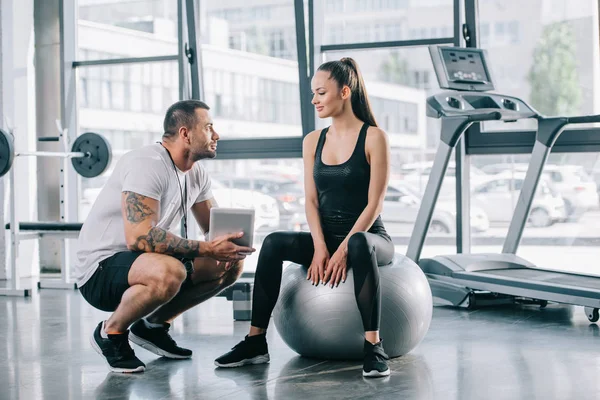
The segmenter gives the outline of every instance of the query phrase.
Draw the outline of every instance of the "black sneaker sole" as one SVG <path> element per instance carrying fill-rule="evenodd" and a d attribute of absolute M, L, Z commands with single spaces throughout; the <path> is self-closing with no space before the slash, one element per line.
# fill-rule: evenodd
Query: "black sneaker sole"
<path fill-rule="evenodd" d="M 171 353 L 158 347 L 152 343 L 138 336 L 131 332 L 129 334 L 129 340 L 135 344 L 157 355 L 162 356 L 173 359 L 189 359 L 192 355 L 187 356 L 185 355 L 180 355 Z"/>
<path fill-rule="evenodd" d="M 252 365 L 268 363 L 271 361 L 268 353 L 264 355 L 260 355 L 249 359 L 245 359 L 237 362 L 225 364 L 220 363 L 216 361 L 214 363 L 217 367 L 228 368 L 240 367 L 246 365 Z"/>
<path fill-rule="evenodd" d="M 390 375 L 390 370 L 388 367 L 388 369 L 384 371 L 372 370 L 368 372 L 367 373 L 364 369 L 363 372 L 363 377 L 373 378 L 380 377 L 385 377 Z"/>
<path fill-rule="evenodd" d="M 90 339 L 90 342 L 95 351 L 99 354 L 100 354 L 107 364 L 110 370 L 110 371 L 118 373 L 137 373 L 146 371 L 144 366 L 140 366 L 136 368 L 132 369 L 124 368 L 120 368 L 112 367 L 106 358 L 103 354 L 95 339 L 93 335 Z"/>

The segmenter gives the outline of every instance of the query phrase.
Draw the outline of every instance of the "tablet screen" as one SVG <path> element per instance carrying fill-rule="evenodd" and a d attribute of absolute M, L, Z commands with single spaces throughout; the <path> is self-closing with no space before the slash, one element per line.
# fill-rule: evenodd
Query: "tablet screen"
<path fill-rule="evenodd" d="M 217 208 L 210 209 L 209 240 L 214 240 L 216 237 L 243 231 L 244 235 L 240 238 L 232 241 L 241 246 L 252 247 L 254 230 L 254 217 L 255 213 L 254 209 Z"/>

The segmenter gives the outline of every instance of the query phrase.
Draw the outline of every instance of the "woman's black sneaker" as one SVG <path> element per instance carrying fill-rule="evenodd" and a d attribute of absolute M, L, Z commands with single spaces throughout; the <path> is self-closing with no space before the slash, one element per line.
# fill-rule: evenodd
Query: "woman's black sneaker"
<path fill-rule="evenodd" d="M 390 357 L 385 353 L 382 344 L 381 340 L 377 344 L 373 344 L 365 340 L 364 345 L 364 354 L 363 376 L 366 377 L 384 377 L 390 375 L 390 370 L 388 366 L 387 361 Z"/>
<path fill-rule="evenodd" d="M 182 348 L 177 345 L 168 332 L 170 327 L 170 323 L 163 323 L 163 327 L 157 327 L 149 328 L 143 320 L 139 320 L 131 326 L 130 340 L 139 346 L 157 355 L 175 359 L 186 359 L 192 357 L 192 351 L 188 349 Z"/>
<path fill-rule="evenodd" d="M 135 356 L 133 349 L 129 346 L 128 332 L 121 334 L 107 334 L 108 338 L 104 338 L 100 335 L 103 328 L 103 322 L 100 322 L 94 331 L 90 340 L 92 347 L 107 361 L 110 371 L 124 373 L 143 372 L 145 369 L 145 364 Z"/>
<path fill-rule="evenodd" d="M 265 334 L 250 336 L 246 336 L 245 339 L 233 347 L 231 351 L 216 359 L 214 363 L 219 367 L 238 367 L 246 365 L 268 363 L 270 359 L 268 352 L 268 348 Z"/>

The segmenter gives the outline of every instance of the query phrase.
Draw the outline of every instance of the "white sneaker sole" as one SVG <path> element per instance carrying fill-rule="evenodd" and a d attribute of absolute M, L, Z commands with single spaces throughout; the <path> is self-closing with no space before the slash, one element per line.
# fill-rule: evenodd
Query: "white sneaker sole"
<path fill-rule="evenodd" d="M 108 366 L 110 371 L 118 373 L 133 373 L 142 372 L 146 371 L 144 366 L 140 366 L 134 369 L 118 368 L 112 367 L 109 363 L 105 356 L 103 355 L 101 350 L 95 340 L 93 334 L 92 335 L 90 339 L 90 343 L 96 352 L 104 359 Z"/>
<path fill-rule="evenodd" d="M 214 364 L 219 367 L 226 368 L 240 367 L 246 365 L 251 365 L 268 363 L 270 362 L 270 358 L 268 354 L 264 355 L 260 355 L 249 359 L 245 359 L 235 363 L 223 364 L 219 363 L 215 360 Z"/>
<path fill-rule="evenodd" d="M 390 370 L 388 367 L 388 369 L 382 372 L 375 370 L 374 370 L 367 372 L 363 370 L 363 377 L 368 377 L 372 378 L 389 376 L 390 374 Z"/>
<path fill-rule="evenodd" d="M 150 342 L 142 338 L 137 336 L 130 331 L 129 336 L 129 340 L 135 344 L 157 355 L 162 356 L 173 359 L 188 359 L 192 356 L 184 356 L 171 353 L 159 348 Z"/>

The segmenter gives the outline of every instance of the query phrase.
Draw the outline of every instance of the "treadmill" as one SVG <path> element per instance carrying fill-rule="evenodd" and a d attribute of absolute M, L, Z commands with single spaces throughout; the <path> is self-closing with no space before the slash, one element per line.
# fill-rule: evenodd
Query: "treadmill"
<path fill-rule="evenodd" d="M 600 297 L 600 277 L 545 270 L 516 255 L 544 166 L 554 144 L 567 125 L 595 122 L 600 122 L 600 116 L 556 117 L 544 117 L 521 99 L 505 95 L 485 92 L 495 90 L 486 51 L 481 49 L 433 46 L 429 49 L 440 87 L 451 90 L 427 97 L 427 117 L 441 118 L 441 139 L 409 243 L 407 256 L 418 263 L 428 278 L 436 304 L 452 305 L 472 308 L 494 298 L 514 302 L 519 299 L 532 300 L 544 307 L 548 302 L 571 304 L 585 307 L 586 314 L 591 323 L 599 320 Z M 501 253 L 439 255 L 432 258 L 420 258 L 421 253 L 452 151 L 463 134 L 472 124 L 495 120 L 509 122 L 528 118 L 538 119 L 538 129 L 531 159 L 526 175 Z"/>

